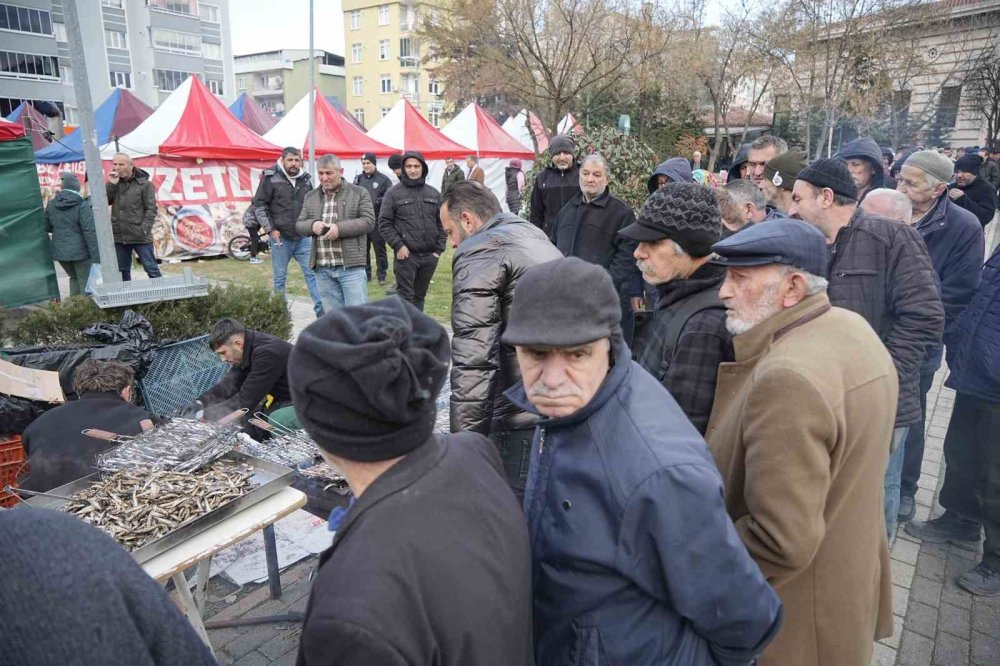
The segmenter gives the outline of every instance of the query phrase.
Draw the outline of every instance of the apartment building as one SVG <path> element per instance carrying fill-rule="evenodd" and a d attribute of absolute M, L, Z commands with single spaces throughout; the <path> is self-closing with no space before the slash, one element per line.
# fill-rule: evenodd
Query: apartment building
<path fill-rule="evenodd" d="M 405 0 L 386 2 L 382 0 L 343 0 L 345 35 L 346 83 L 347 87 L 345 107 L 361 122 L 369 128 L 385 115 L 400 98 L 408 99 L 434 126 L 442 126 L 449 120 L 442 115 L 441 86 L 434 74 L 434 65 L 421 45 L 416 32 L 417 24 L 422 12 L 437 12 L 434 4 Z"/>
<path fill-rule="evenodd" d="M 310 62 L 308 49 L 283 49 L 235 56 L 236 95 L 246 92 L 255 98 L 266 111 L 279 116 L 301 99 L 309 89 Z M 315 79 L 316 86 L 322 95 L 335 98 L 341 103 L 345 103 L 345 57 L 317 49 L 314 53 Z"/>
<path fill-rule="evenodd" d="M 198 75 L 212 91 L 228 102 L 236 97 L 229 27 L 229 0 L 76 0 L 82 6 L 100 11 L 82 11 L 81 28 L 92 98 L 95 105 L 103 101 L 114 87 L 128 88 L 147 104 L 156 107 L 190 74 Z M 0 115 L 6 115 L 24 99 L 59 109 L 68 123 L 76 124 L 77 115 L 63 0 L 0 0 Z"/>

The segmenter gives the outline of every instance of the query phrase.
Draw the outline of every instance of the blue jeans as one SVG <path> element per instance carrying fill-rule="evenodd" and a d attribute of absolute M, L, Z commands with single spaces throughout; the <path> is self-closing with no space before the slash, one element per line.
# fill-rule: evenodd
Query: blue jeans
<path fill-rule="evenodd" d="M 340 307 L 364 304 L 368 302 L 366 266 L 356 267 L 317 267 L 314 272 L 324 311 L 329 312 Z"/>
<path fill-rule="evenodd" d="M 137 254 L 144 269 L 149 278 L 161 278 L 162 274 L 156 261 L 153 243 L 130 244 L 115 243 L 116 258 L 123 281 L 131 281 L 132 253 Z"/>
<path fill-rule="evenodd" d="M 910 427 L 894 428 L 887 469 L 884 481 L 884 504 L 885 520 L 890 548 L 895 539 L 900 501 L 900 491 L 902 470 L 905 453 L 906 438 Z"/>
<path fill-rule="evenodd" d="M 289 263 L 293 258 L 301 268 L 310 295 L 314 304 L 314 311 L 317 317 L 323 316 L 324 311 L 322 301 L 318 290 L 314 272 L 309 268 L 312 238 L 301 238 L 297 240 L 291 240 L 283 236 L 280 243 L 271 242 L 270 248 L 272 259 L 273 281 L 273 291 L 285 298 L 287 272 Z"/>

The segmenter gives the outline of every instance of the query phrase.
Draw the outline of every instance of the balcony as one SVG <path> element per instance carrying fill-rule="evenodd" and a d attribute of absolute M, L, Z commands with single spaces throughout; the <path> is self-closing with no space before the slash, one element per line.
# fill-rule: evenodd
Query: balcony
<path fill-rule="evenodd" d="M 401 69 L 412 69 L 419 70 L 421 61 L 420 56 L 401 56 L 399 59 Z"/>
<path fill-rule="evenodd" d="M 419 93 L 406 91 L 401 91 L 400 96 L 404 99 L 408 101 L 415 106 L 419 105 Z"/>

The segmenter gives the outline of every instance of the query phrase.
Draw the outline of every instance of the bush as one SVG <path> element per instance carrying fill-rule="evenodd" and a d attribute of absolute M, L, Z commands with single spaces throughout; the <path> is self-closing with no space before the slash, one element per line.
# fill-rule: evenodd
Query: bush
<path fill-rule="evenodd" d="M 100 309 L 89 297 L 70 297 L 61 302 L 54 302 L 29 314 L 19 322 L 12 334 L 13 343 L 19 346 L 42 345 L 71 345 L 89 342 L 79 333 L 96 322 L 118 323 L 125 309 L 132 309 L 149 320 L 159 341 L 187 339 L 207 334 L 214 323 L 221 318 L 230 317 L 238 320 L 251 329 L 265 332 L 282 339 L 291 337 L 291 318 L 285 302 L 265 289 L 238 285 L 218 286 L 212 285 L 206 297 L 193 298 L 138 305 L 127 308 Z"/>

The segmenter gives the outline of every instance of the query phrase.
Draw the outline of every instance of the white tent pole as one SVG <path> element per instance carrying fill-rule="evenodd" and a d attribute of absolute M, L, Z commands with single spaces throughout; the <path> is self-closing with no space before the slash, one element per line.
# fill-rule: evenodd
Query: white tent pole
<path fill-rule="evenodd" d="M 310 0 L 309 5 L 309 57 L 310 61 L 309 78 L 309 148 L 309 171 L 313 178 L 316 178 L 316 152 L 315 119 L 316 88 L 315 73 L 316 67 L 314 49 L 314 0 Z"/>

